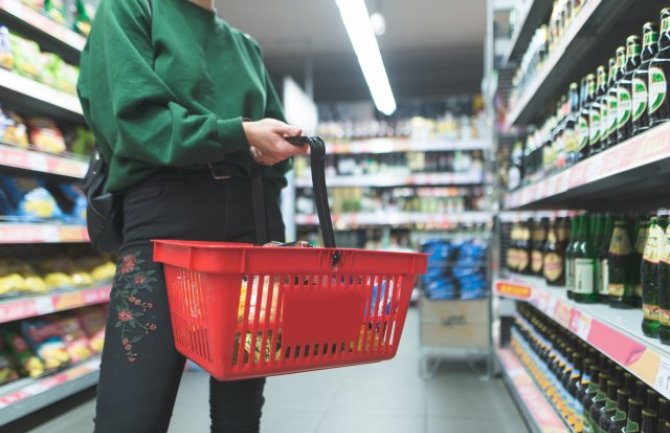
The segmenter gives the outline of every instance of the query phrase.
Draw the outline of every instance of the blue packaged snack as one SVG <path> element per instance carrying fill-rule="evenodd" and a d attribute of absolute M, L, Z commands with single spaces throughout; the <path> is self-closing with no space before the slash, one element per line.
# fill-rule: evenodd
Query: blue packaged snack
<path fill-rule="evenodd" d="M 19 217 L 23 220 L 28 221 L 57 219 L 62 217 L 62 213 L 53 196 L 44 186 L 44 182 L 39 180 L 21 177 L 0 176 L 0 183 L 10 204 L 9 216 Z"/>

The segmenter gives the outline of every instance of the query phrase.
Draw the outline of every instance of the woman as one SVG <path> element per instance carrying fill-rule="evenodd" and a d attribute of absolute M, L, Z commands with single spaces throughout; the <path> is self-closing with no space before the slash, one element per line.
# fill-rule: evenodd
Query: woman
<path fill-rule="evenodd" d="M 300 135 L 302 131 L 283 122 L 281 104 L 267 75 L 258 44 L 219 18 L 211 0 L 102 0 L 81 63 L 81 73 L 78 88 L 86 119 L 94 131 L 101 153 L 110 166 L 107 190 L 122 194 L 124 222 L 123 243 L 112 293 L 98 391 L 95 425 L 95 433 L 161 433 L 167 430 L 185 360 L 174 348 L 162 267 L 152 261 L 151 238 L 252 242 L 256 240 L 249 178 L 254 161 L 262 166 L 269 238 L 281 241 L 284 231 L 278 200 L 290 156 L 306 151 L 288 144 L 284 137 Z M 258 432 L 263 402 L 264 379 L 224 383 L 210 379 L 211 432 L 229 433 Z"/>

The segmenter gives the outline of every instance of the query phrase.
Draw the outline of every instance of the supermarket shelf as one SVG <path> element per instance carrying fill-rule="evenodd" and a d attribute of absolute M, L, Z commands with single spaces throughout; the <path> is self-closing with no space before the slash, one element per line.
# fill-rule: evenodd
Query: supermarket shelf
<path fill-rule="evenodd" d="M 6 167 L 19 170 L 59 176 L 77 179 L 83 179 L 88 169 L 88 162 L 71 156 L 59 156 L 45 153 L 37 150 L 25 149 L 0 143 L 0 167 Z"/>
<path fill-rule="evenodd" d="M 571 433 L 570 429 L 566 426 L 559 415 L 545 397 L 515 354 L 509 348 L 496 348 L 495 353 L 504 381 L 514 398 L 524 418 L 532 433 Z"/>
<path fill-rule="evenodd" d="M 62 291 L 41 296 L 12 298 L 4 300 L 0 300 L 0 324 L 40 316 L 57 312 L 79 308 L 92 305 L 102 304 L 108 302 L 111 290 L 111 285 L 106 285 L 100 287 L 87 289 L 68 291 Z"/>
<path fill-rule="evenodd" d="M 638 309 L 628 310 L 613 309 L 603 304 L 578 304 L 568 299 L 564 289 L 548 287 L 541 278 L 516 276 L 511 278 L 497 280 L 495 286 L 496 293 L 500 296 L 529 302 L 566 329 L 578 336 L 655 389 L 665 397 L 670 399 L 670 347 L 662 345 L 658 340 L 645 337 L 641 331 L 642 311 Z"/>
<path fill-rule="evenodd" d="M 524 92 L 510 108 L 506 126 L 527 124 L 541 120 L 552 107 L 553 100 L 559 91 L 566 89 L 570 81 L 576 81 L 584 74 L 595 69 L 598 63 L 606 63 L 607 57 L 613 53 L 616 46 L 622 43 L 626 35 L 639 32 L 640 24 L 658 15 L 658 5 L 651 2 L 637 2 L 633 0 L 589 0 L 571 24 L 560 43 L 551 53 Z M 611 30 L 616 29 L 614 38 Z"/>
<path fill-rule="evenodd" d="M 74 54 L 81 52 L 85 45 L 86 39 L 63 25 L 57 23 L 46 16 L 36 11 L 25 5 L 20 0 L 0 0 L 0 16 L 4 20 L 10 20 L 16 25 L 18 30 L 41 43 L 49 41 L 53 44 L 58 44 L 64 49 L 71 51 Z"/>
<path fill-rule="evenodd" d="M 70 368 L 56 374 L 37 379 L 26 379 L 0 387 L 0 426 L 4 425 L 72 395 L 95 385 L 98 381 L 100 358 L 96 357 L 86 362 Z"/>
<path fill-rule="evenodd" d="M 424 141 L 415 141 L 410 139 L 390 138 L 378 138 L 374 139 L 370 139 L 354 141 L 347 143 L 339 143 L 327 144 L 327 153 L 332 154 L 367 154 L 365 153 L 379 154 L 403 152 L 452 151 L 484 150 L 491 147 L 490 141 L 474 139 L 472 140 L 448 140 L 444 139 Z"/>
<path fill-rule="evenodd" d="M 517 28 L 511 39 L 510 49 L 505 57 L 504 63 L 508 64 L 513 61 L 519 60 L 527 49 L 536 30 L 542 23 L 547 21 L 551 12 L 552 2 L 544 0 L 528 0 L 526 9 L 523 12 Z"/>
<path fill-rule="evenodd" d="M 0 89 L 3 99 L 23 108 L 38 113 L 42 113 L 52 115 L 59 118 L 81 122 L 83 119 L 83 113 L 81 105 L 77 97 L 28 78 L 19 75 L 10 71 L 0 68 Z"/>
<path fill-rule="evenodd" d="M 446 173 L 404 174 L 399 174 L 390 172 L 371 175 L 327 177 L 326 182 L 329 187 L 384 187 L 407 186 L 460 185 L 476 184 L 484 182 L 483 172 Z M 311 178 L 300 178 L 296 180 L 296 186 L 300 188 L 311 187 L 312 183 Z"/>
<path fill-rule="evenodd" d="M 45 223 L 39 224 L 0 223 L 0 244 L 22 244 L 45 243 L 80 243 L 89 241 L 86 227 L 77 225 L 62 225 Z"/>
<path fill-rule="evenodd" d="M 587 209 L 609 199 L 608 203 L 619 203 L 627 208 L 636 203 L 652 202 L 658 195 L 659 187 L 664 187 L 670 177 L 670 123 L 654 128 L 606 151 L 585 160 L 563 171 L 507 195 L 505 199 L 506 209 L 541 207 L 583 208 Z"/>
<path fill-rule="evenodd" d="M 416 213 L 402 212 L 396 213 L 380 212 L 367 213 L 333 214 L 332 217 L 333 222 L 338 229 L 344 229 L 362 226 L 401 226 L 423 224 L 438 227 L 451 227 L 463 223 L 472 223 L 479 224 L 490 223 L 492 219 L 492 214 L 487 212 L 463 212 L 451 214 Z M 296 224 L 301 225 L 318 225 L 318 215 L 296 215 Z"/>

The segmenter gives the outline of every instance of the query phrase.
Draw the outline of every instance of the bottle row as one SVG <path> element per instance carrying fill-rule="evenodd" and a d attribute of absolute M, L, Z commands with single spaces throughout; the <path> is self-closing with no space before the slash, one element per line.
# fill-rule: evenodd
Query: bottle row
<path fill-rule="evenodd" d="M 483 155 L 481 151 L 458 151 L 454 152 L 417 152 L 382 154 L 356 155 L 327 155 L 325 163 L 326 176 L 353 176 L 383 174 L 394 175 L 392 174 L 404 175 L 415 173 L 444 173 L 481 172 L 483 168 Z M 298 158 L 295 162 L 296 177 L 301 178 L 310 174 L 307 158 Z"/>
<path fill-rule="evenodd" d="M 552 321 L 527 303 L 517 303 L 518 314 L 512 332 L 511 347 L 525 365 L 553 406 L 575 433 L 670 433 L 670 402 L 644 383 L 587 344 Z"/>
<path fill-rule="evenodd" d="M 450 214 L 467 211 L 477 211 L 484 210 L 486 205 L 483 187 L 476 187 L 384 188 L 336 188 L 329 191 L 329 200 L 333 214 L 352 213 L 375 213 L 382 210 L 387 214 L 410 212 L 440 214 Z M 310 215 L 316 213 L 313 189 L 305 188 L 299 191 L 296 200 L 296 207 L 297 213 Z"/>
<path fill-rule="evenodd" d="M 545 121 L 540 128 L 528 136 L 525 144 L 517 143 L 511 155 L 512 160 L 509 186 L 512 190 L 524 183 L 532 182 L 621 143 L 650 128 L 661 124 L 670 118 L 670 102 L 666 77 L 670 70 L 670 7 L 661 11 L 661 25 L 660 38 L 658 24 L 651 22 L 645 23 L 642 30 L 642 44 L 638 35 L 632 35 L 627 38 L 625 46 L 618 47 L 614 56 L 609 59 L 608 68 L 599 65 L 595 74 L 589 74 L 581 79 L 581 86 L 575 82 L 570 85 L 568 93 L 559 100 L 555 114 Z"/>
<path fill-rule="evenodd" d="M 568 298 L 581 303 L 605 303 L 614 308 L 626 309 L 643 307 L 644 316 L 642 330 L 646 336 L 660 339 L 663 344 L 670 344 L 670 230 L 668 226 L 668 210 L 663 210 L 655 217 L 638 216 L 634 218 L 618 215 L 581 215 L 571 219 L 569 233 L 567 219 L 559 219 L 550 223 L 546 220 L 517 223 L 512 230 L 512 237 L 506 257 L 507 269 L 518 273 L 544 276 L 548 285 L 566 288 Z"/>
<path fill-rule="evenodd" d="M 543 66 L 547 58 L 552 54 L 563 39 L 566 32 L 574 18 L 578 16 L 587 0 L 555 0 L 549 21 L 537 29 L 522 59 L 513 79 L 514 88 L 510 95 L 510 102 L 512 106 L 525 91 L 537 73 Z"/>

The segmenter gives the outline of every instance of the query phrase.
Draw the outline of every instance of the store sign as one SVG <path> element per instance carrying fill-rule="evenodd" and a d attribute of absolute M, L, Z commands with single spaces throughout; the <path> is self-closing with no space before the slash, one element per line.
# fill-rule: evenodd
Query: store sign
<path fill-rule="evenodd" d="M 529 300 L 533 290 L 529 287 L 506 282 L 498 282 L 496 285 L 496 293 L 500 296 L 513 298 L 523 300 Z"/>

